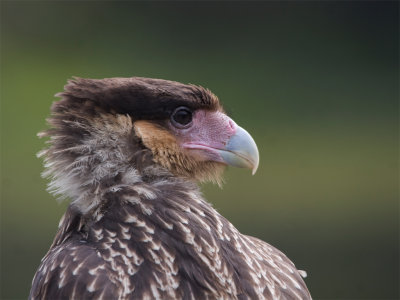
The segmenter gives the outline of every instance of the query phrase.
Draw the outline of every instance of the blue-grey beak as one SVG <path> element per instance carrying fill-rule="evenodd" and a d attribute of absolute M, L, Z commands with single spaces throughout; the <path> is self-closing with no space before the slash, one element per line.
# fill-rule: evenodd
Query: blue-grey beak
<path fill-rule="evenodd" d="M 252 174 L 254 175 L 258 167 L 259 163 L 259 154 L 257 146 L 255 142 L 251 136 L 247 131 L 242 128 L 238 126 L 235 133 L 229 140 L 225 148 L 218 151 L 225 163 L 229 165 L 241 168 L 248 168 L 252 170 Z"/>

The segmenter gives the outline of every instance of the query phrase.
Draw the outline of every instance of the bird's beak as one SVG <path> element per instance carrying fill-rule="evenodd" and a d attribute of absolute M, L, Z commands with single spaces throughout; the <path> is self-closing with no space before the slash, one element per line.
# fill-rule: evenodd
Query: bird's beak
<path fill-rule="evenodd" d="M 237 126 L 235 134 L 229 138 L 228 142 L 225 148 L 217 150 L 221 157 L 224 162 L 228 165 L 243 168 L 248 168 L 252 170 L 252 174 L 254 175 L 258 167 L 259 163 L 259 154 L 257 146 L 254 140 L 248 132 L 241 127 Z"/>
<path fill-rule="evenodd" d="M 255 142 L 248 132 L 239 126 L 230 118 L 220 111 L 215 112 L 201 112 L 195 115 L 193 121 L 195 125 L 192 128 L 190 133 L 185 132 L 184 139 L 181 145 L 186 150 L 190 151 L 192 156 L 201 161 L 213 161 L 237 167 L 251 169 L 254 176 L 259 164 L 259 153 Z"/>

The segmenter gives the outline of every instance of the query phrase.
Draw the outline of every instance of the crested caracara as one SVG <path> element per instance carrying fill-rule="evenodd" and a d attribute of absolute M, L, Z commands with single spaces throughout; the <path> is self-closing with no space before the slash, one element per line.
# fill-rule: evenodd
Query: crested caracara
<path fill-rule="evenodd" d="M 249 168 L 256 172 L 259 160 L 257 147 L 250 135 L 225 114 L 217 97 L 208 90 L 198 86 L 163 80 L 135 77 L 96 80 L 76 78 L 68 82 L 63 92 L 57 95 L 62 99 L 53 104 L 48 122 L 51 128 L 38 135 L 49 137 L 49 147 L 38 154 L 45 160 L 45 176 L 50 178 L 49 191 L 62 198 L 68 198 L 72 201 L 61 220 L 53 243 L 41 263 L 34 277 L 29 299 L 300 299 L 312 299 L 299 271 L 283 253 L 259 239 L 242 234 L 203 198 L 196 183 L 203 181 L 220 182 L 225 165 Z"/>

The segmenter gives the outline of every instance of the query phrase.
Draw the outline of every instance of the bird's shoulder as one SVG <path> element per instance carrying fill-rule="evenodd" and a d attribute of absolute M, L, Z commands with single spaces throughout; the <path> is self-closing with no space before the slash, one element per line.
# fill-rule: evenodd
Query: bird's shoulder
<path fill-rule="evenodd" d="M 282 299 L 312 299 L 303 279 L 303 271 L 299 271 L 291 260 L 281 251 L 269 244 L 255 237 L 246 235 L 242 235 L 242 238 L 246 253 L 251 253 L 252 255 L 247 258 L 249 264 L 251 264 L 253 272 L 259 278 L 254 280 L 261 282 L 264 287 L 264 296 Z"/>
<path fill-rule="evenodd" d="M 42 261 L 36 273 L 32 283 L 32 287 L 29 299 L 60 299 L 67 298 L 71 299 L 84 298 L 111 298 L 118 294 L 118 287 L 117 282 L 110 277 L 109 267 L 97 252 L 95 248 L 84 240 L 80 240 L 75 237 L 73 237 L 67 241 L 50 249 Z"/>

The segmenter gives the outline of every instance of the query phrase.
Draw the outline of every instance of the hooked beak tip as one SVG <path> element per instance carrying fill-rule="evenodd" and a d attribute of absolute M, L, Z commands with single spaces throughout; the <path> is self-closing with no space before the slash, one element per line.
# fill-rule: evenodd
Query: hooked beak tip
<path fill-rule="evenodd" d="M 238 126 L 235 133 L 229 140 L 227 145 L 224 149 L 220 151 L 220 154 L 225 163 L 232 166 L 244 168 L 248 168 L 252 170 L 252 176 L 256 173 L 259 163 L 259 154 L 257 146 L 254 140 L 248 132 L 242 128 Z"/>
<path fill-rule="evenodd" d="M 252 175 L 254 176 L 257 170 L 258 166 L 255 166 L 252 170 Z"/>

